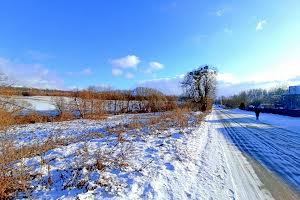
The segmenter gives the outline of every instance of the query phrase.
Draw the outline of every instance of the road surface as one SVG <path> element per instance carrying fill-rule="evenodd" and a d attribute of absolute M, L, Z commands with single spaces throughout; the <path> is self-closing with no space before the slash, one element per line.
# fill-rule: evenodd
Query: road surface
<path fill-rule="evenodd" d="M 232 148 L 237 148 L 252 166 L 262 183 L 264 188 L 270 192 L 275 199 L 299 199 L 300 185 L 300 133 L 281 128 L 255 120 L 254 118 L 246 115 L 235 113 L 221 109 L 215 109 L 212 114 L 215 120 L 208 120 L 208 123 L 214 123 L 219 124 L 217 131 L 225 137 L 226 141 L 230 144 Z"/>
<path fill-rule="evenodd" d="M 211 114 L 207 116 L 204 123 L 195 131 L 193 136 L 187 141 L 189 159 L 185 161 L 176 161 L 172 162 L 173 170 L 162 169 L 149 185 L 153 193 L 154 199 L 239 199 L 243 200 L 270 199 L 289 199 L 293 200 L 300 199 L 298 192 L 299 186 L 299 174 L 300 170 L 299 165 L 299 134 L 295 132 L 279 128 L 257 121 L 252 117 L 241 114 L 235 114 L 225 110 L 219 109 L 214 109 Z"/>

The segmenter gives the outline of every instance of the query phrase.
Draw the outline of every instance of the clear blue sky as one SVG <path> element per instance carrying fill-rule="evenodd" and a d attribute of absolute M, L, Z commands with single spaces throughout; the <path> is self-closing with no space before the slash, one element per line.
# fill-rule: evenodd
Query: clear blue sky
<path fill-rule="evenodd" d="M 37 87 L 62 88 L 85 87 L 92 85 L 110 86 L 121 89 L 132 88 L 138 85 L 152 86 L 169 93 L 178 92 L 177 86 L 182 74 L 202 64 L 210 64 L 219 68 L 220 93 L 233 93 L 244 87 L 256 87 L 261 86 L 268 87 L 284 83 L 297 85 L 300 74 L 300 1 L 296 0 L 211 1 L 193 0 L 161 1 L 157 0 L 99 1 L 85 1 L 57 0 L 41 1 L 1 0 L 0 5 L 0 70 L 7 74 L 19 84 Z"/>

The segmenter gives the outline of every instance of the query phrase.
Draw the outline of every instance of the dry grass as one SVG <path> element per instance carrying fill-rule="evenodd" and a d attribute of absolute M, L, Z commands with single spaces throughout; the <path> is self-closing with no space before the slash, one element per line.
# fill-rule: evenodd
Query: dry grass
<path fill-rule="evenodd" d="M 6 123 L 10 126 L 16 124 L 32 124 L 36 123 L 55 122 L 59 122 L 68 121 L 76 119 L 76 117 L 72 114 L 68 112 L 64 112 L 57 116 L 51 117 L 53 116 L 41 116 L 39 113 L 33 112 L 26 115 L 10 116 L 8 112 L 7 112 L 4 114 L 1 113 L 1 110 L 0 112 L 0 116 L 5 116 L 5 120 L 1 121 L 0 123 Z M 85 114 L 84 119 L 98 120 L 102 120 L 107 118 L 107 115 L 103 113 L 98 113 L 96 114 L 92 114 L 86 115 Z"/>
<path fill-rule="evenodd" d="M 15 162 L 18 157 L 19 157 L 16 149 L 12 144 L 10 141 L 6 140 L 1 142 L 0 153 L 0 199 L 4 199 L 11 198 L 15 195 L 17 191 L 26 191 L 27 187 L 28 187 L 27 183 L 30 177 L 27 170 L 24 168 L 15 166 Z"/>
<path fill-rule="evenodd" d="M 24 146 L 17 149 L 14 144 L 12 139 L 1 138 L 0 145 L 0 199 L 4 199 L 11 198 L 15 196 L 17 192 L 24 191 L 22 192 L 27 192 L 28 186 L 28 181 L 32 178 L 30 174 L 28 169 L 24 166 L 19 166 L 23 158 L 27 158 L 36 156 L 41 155 L 47 151 L 66 144 L 66 142 L 64 141 L 51 138 L 47 139 L 43 144 L 39 144 Z M 41 159 L 41 164 L 44 164 L 46 162 Z"/>
<path fill-rule="evenodd" d="M 138 116 L 134 116 L 130 121 L 130 123 L 129 123 L 124 126 L 125 128 L 134 129 L 138 129 L 143 127 L 144 126 L 141 122 L 141 120 Z"/>
<path fill-rule="evenodd" d="M 161 122 L 161 121 L 160 117 L 150 117 L 147 122 L 147 125 L 155 125 Z"/>
<path fill-rule="evenodd" d="M 14 119 L 11 113 L 4 110 L 5 109 L 0 109 L 0 131 L 1 131 L 5 132 L 7 128 L 14 124 L 14 122 L 15 124 Z"/>
<path fill-rule="evenodd" d="M 161 122 L 164 122 L 171 126 L 177 126 L 181 128 L 187 127 L 188 125 L 188 118 L 190 111 L 188 109 L 184 108 L 178 108 L 171 112 L 163 113 L 161 117 Z"/>

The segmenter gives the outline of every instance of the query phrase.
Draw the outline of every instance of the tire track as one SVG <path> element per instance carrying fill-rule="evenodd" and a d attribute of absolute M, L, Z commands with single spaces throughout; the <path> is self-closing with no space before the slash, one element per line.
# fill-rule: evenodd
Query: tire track
<path fill-rule="evenodd" d="M 253 126 L 245 125 L 241 122 L 234 120 L 232 116 L 226 113 L 221 111 L 217 111 L 217 115 L 223 122 L 224 128 L 227 135 L 233 143 L 235 145 L 243 152 L 247 153 L 251 157 L 263 164 L 265 167 L 279 175 L 282 178 L 290 185 L 300 193 L 300 154 L 298 150 L 298 144 L 297 140 L 292 140 L 296 138 L 294 137 L 287 137 L 291 135 L 295 133 L 284 129 L 276 130 L 274 126 L 271 130 L 265 129 L 261 127 L 257 126 Z M 283 142 L 280 143 L 274 142 L 274 138 L 270 137 L 275 134 L 281 135 L 280 137 L 275 139 L 285 138 Z M 292 141 L 288 146 L 288 148 L 283 144 L 288 143 L 290 138 Z M 291 148 L 295 147 L 291 152 Z M 284 136 L 287 134 L 288 136 Z"/>

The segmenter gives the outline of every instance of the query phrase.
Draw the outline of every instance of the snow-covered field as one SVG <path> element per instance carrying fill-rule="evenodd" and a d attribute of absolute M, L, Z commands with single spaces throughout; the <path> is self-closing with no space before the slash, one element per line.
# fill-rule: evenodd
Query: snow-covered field
<path fill-rule="evenodd" d="M 23 163 L 30 168 L 35 177 L 31 182 L 31 198 L 36 199 L 179 199 L 279 199 L 295 199 L 299 198 L 293 193 L 278 179 L 273 180 L 271 185 L 265 186 L 268 175 L 263 179 L 257 172 L 257 168 L 248 158 L 256 160 L 268 169 L 267 173 L 278 175 L 297 190 L 299 186 L 299 146 L 299 134 L 282 128 L 264 123 L 256 122 L 253 117 L 243 113 L 215 109 L 211 114 L 207 115 L 202 123 L 196 123 L 197 117 L 202 113 L 191 113 L 188 118 L 188 127 L 180 127 L 168 118 L 160 118 L 161 113 L 155 114 L 122 115 L 114 116 L 102 121 L 78 120 L 67 122 L 36 124 L 17 126 L 9 130 L 9 135 L 15 138 L 16 145 L 20 146 L 30 144 L 41 143 L 51 137 L 72 141 L 67 144 L 50 150 L 36 157 L 23 159 Z M 271 189 L 278 187 L 284 190 L 279 195 Z M 25 194 L 19 193 L 19 198 L 26 197 Z M 152 124 L 147 121 L 157 119 Z"/>

